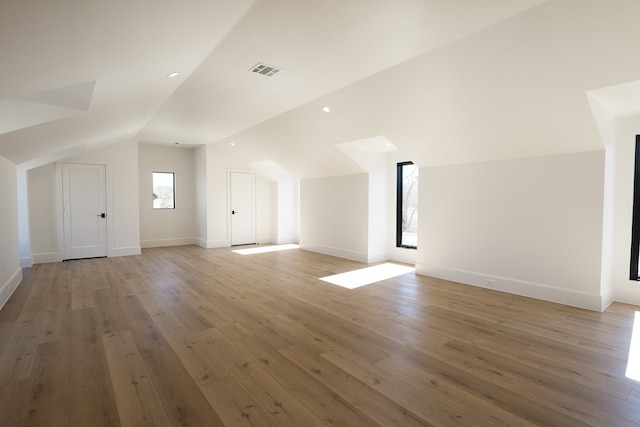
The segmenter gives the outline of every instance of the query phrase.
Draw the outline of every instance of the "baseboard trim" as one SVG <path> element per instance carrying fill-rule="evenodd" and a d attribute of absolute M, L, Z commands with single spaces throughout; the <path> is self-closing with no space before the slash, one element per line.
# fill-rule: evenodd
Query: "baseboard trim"
<path fill-rule="evenodd" d="M 634 305 L 640 306 L 640 289 L 625 288 L 621 287 L 613 289 L 613 300 L 617 302 Z"/>
<path fill-rule="evenodd" d="M 366 263 L 368 263 L 368 255 L 365 253 L 339 248 L 320 245 L 306 244 L 301 242 L 300 247 L 301 249 L 309 251 L 342 258 L 356 261 Z"/>
<path fill-rule="evenodd" d="M 417 263 L 415 273 L 423 275 L 484 288 L 542 300 L 596 311 L 602 311 L 604 302 L 602 296 L 573 290 L 560 288 L 550 285 L 491 275 Z"/>
<path fill-rule="evenodd" d="M 32 254 L 32 260 L 33 264 L 49 263 L 58 262 L 62 261 L 62 257 L 56 252 L 51 252 L 47 253 L 42 253 Z"/>
<path fill-rule="evenodd" d="M 226 240 L 210 241 L 199 240 L 204 243 L 204 245 L 200 244 L 199 245 L 203 247 L 208 249 L 211 248 L 219 248 L 230 247 L 231 245 L 230 241 Z"/>
<path fill-rule="evenodd" d="M 141 241 L 139 245 L 143 248 L 165 247 L 172 246 L 193 245 L 198 244 L 199 239 L 195 238 L 172 238 L 170 239 L 158 239 Z"/>
<path fill-rule="evenodd" d="M 33 259 L 30 255 L 29 257 L 21 257 L 20 260 L 20 267 L 24 268 L 28 268 L 33 266 Z"/>
<path fill-rule="evenodd" d="M 131 256 L 136 255 L 140 255 L 141 253 L 141 247 L 139 246 L 131 246 L 133 247 L 128 247 L 112 248 L 109 252 L 108 256 L 110 257 Z"/>
<path fill-rule="evenodd" d="M 0 309 L 2 309 L 20 283 L 22 282 L 23 276 L 22 272 L 22 268 L 18 268 L 12 275 L 0 288 Z"/>

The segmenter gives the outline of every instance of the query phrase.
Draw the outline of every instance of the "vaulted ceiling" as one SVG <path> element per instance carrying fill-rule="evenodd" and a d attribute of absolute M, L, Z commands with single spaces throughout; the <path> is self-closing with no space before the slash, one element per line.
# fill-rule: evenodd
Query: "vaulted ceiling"
<path fill-rule="evenodd" d="M 148 143 L 188 146 L 234 143 L 253 162 L 273 162 L 300 176 L 348 173 L 357 168 L 339 149 L 354 141 L 389 141 L 421 164 L 439 164 L 596 149 L 602 146 L 585 95 L 587 91 L 640 79 L 640 27 L 634 21 L 640 10 L 635 0 L 375 0 L 123 0 L 5 0 L 0 7 L 0 155 L 18 164 L 77 150 L 84 150 L 130 139 Z M 271 77 L 249 72 L 259 62 L 282 69 Z M 320 111 L 322 104 L 331 106 L 330 114 Z"/>

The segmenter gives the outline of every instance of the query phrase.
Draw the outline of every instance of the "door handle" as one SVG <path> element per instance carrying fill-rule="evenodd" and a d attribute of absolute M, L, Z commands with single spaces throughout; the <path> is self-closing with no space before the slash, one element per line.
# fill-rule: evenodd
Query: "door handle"
<path fill-rule="evenodd" d="M 98 214 L 97 216 L 102 218 L 106 218 L 106 213 L 100 213 L 102 214 Z"/>
<path fill-rule="evenodd" d="M 238 211 L 234 210 L 232 210 L 232 214 L 235 215 L 236 213 L 240 213 Z"/>

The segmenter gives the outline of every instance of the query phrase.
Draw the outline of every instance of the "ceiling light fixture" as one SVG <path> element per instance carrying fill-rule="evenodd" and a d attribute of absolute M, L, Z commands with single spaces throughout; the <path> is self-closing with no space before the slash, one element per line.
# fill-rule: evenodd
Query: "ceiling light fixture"
<path fill-rule="evenodd" d="M 322 112 L 323 110 L 326 114 L 327 113 L 331 111 L 329 107 L 325 105 L 325 106 L 322 107 Z"/>
<path fill-rule="evenodd" d="M 233 146 L 237 145 L 233 142 L 228 143 L 232 146 Z"/>
<path fill-rule="evenodd" d="M 128 129 L 127 134 L 130 135 L 134 133 L 134 130 L 129 130 Z"/>
<path fill-rule="evenodd" d="M 177 72 L 173 72 L 169 74 L 168 73 L 167 77 L 172 78 L 177 76 L 180 74 Z"/>

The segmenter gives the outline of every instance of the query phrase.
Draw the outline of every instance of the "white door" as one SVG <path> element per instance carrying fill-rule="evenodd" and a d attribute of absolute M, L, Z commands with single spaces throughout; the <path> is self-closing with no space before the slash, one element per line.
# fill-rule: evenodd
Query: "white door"
<path fill-rule="evenodd" d="M 75 259 L 101 257 L 107 256 L 106 185 L 105 165 L 63 163 L 63 218 L 64 240 L 64 260 Z"/>
<path fill-rule="evenodd" d="M 235 245 L 252 244 L 256 243 L 255 218 L 255 174 L 244 172 L 230 172 L 230 179 L 231 232 L 231 244 Z"/>

